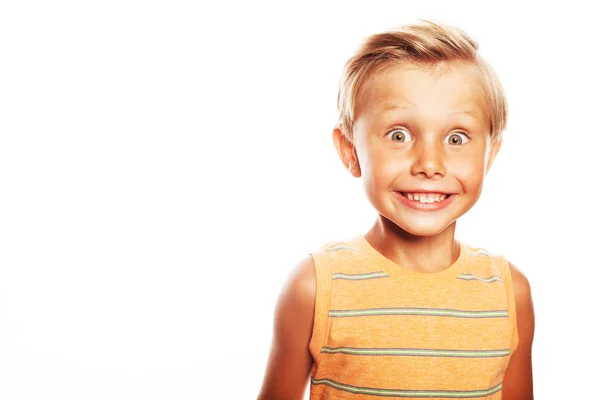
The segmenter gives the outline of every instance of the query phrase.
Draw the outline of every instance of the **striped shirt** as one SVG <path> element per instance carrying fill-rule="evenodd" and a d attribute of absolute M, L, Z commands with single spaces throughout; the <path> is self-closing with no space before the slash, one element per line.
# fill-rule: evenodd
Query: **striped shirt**
<path fill-rule="evenodd" d="M 310 399 L 436 398 L 472 398 L 501 399 L 502 381 L 510 356 L 516 349 L 518 341 L 513 290 L 508 264 L 504 258 L 461 243 L 460 257 L 448 269 L 435 273 L 423 273 L 406 269 L 386 258 L 371 246 L 362 235 L 347 241 L 330 243 L 312 253 L 316 271 L 317 287 L 314 324 L 310 347 L 314 362 L 311 374 Z"/>

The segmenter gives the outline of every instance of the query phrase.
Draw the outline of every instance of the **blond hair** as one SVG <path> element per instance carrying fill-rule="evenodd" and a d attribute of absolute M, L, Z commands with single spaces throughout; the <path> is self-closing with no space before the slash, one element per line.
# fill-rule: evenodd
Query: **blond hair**
<path fill-rule="evenodd" d="M 390 65 L 406 64 L 416 64 L 428 67 L 444 62 L 460 61 L 469 63 L 474 67 L 476 76 L 482 88 L 486 105 L 487 116 L 490 121 L 490 132 L 492 140 L 499 140 L 506 126 L 507 116 L 507 101 L 498 76 L 487 62 L 477 53 L 478 44 L 463 31 L 455 27 L 424 20 L 420 23 L 401 26 L 391 31 L 373 35 L 367 38 L 355 54 L 346 62 L 338 93 L 339 127 L 348 139 L 352 140 L 353 127 L 356 118 L 358 100 L 367 81 L 377 72 Z"/>

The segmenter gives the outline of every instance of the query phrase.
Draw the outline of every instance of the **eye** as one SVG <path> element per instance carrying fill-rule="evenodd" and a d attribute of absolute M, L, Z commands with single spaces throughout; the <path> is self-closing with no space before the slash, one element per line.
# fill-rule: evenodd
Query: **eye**
<path fill-rule="evenodd" d="M 470 139 L 463 133 L 452 133 L 446 137 L 447 139 L 446 143 L 452 145 L 459 145 L 467 143 Z"/>
<path fill-rule="evenodd" d="M 412 137 L 409 132 L 405 129 L 401 128 L 397 128 L 389 132 L 386 136 L 390 138 L 393 141 L 401 143 L 405 143 L 410 142 L 412 141 Z"/>

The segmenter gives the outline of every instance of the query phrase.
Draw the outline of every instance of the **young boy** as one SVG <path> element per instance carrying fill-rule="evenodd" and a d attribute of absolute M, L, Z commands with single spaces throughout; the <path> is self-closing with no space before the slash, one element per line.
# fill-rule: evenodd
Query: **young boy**
<path fill-rule="evenodd" d="M 376 222 L 366 234 L 338 242 L 329 243 L 300 262 L 281 295 L 277 305 L 272 350 L 259 399 L 301 399 L 310 374 L 310 399 L 445 398 L 533 399 L 531 352 L 534 329 L 534 317 L 529 285 L 525 276 L 504 258 L 454 240 L 456 220 L 474 206 L 481 193 L 484 178 L 499 151 L 506 122 L 506 102 L 499 80 L 487 63 L 477 53 L 477 44 L 459 29 L 426 22 L 371 36 L 347 63 L 338 98 L 340 121 L 332 137 L 340 158 L 352 176 L 362 177 L 368 199 L 379 214 Z"/>

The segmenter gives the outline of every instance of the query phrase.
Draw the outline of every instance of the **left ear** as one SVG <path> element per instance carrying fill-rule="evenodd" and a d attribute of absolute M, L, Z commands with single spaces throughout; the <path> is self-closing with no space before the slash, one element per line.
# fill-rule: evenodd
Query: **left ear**
<path fill-rule="evenodd" d="M 491 142 L 486 162 L 485 173 L 487 174 L 489 171 L 501 147 L 502 141 L 502 139 L 496 139 Z"/>

